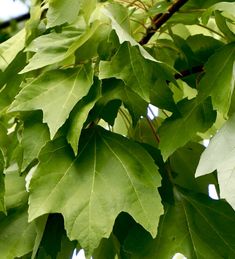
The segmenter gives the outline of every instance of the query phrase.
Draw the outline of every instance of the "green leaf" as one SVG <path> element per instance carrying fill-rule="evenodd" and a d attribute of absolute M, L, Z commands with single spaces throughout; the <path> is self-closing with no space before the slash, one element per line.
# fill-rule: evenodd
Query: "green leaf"
<path fill-rule="evenodd" d="M 70 116 L 69 121 L 70 125 L 69 126 L 69 130 L 67 135 L 67 139 L 73 149 L 73 150 L 76 156 L 77 155 L 78 149 L 78 144 L 81 132 L 84 124 L 87 118 L 90 111 L 93 107 L 98 99 L 100 98 L 101 94 L 101 88 L 100 81 L 96 80 L 90 90 L 87 96 L 84 97 L 76 106 L 72 112 Z"/>
<path fill-rule="evenodd" d="M 173 174 L 173 179 L 174 183 L 186 189 L 193 190 L 191 191 L 198 192 L 208 194 L 208 185 L 211 184 L 217 185 L 217 177 L 213 174 L 198 178 L 195 178 L 195 174 L 196 170 L 199 160 L 204 148 L 201 144 L 193 142 L 188 143 L 188 144 L 174 152 L 174 153 L 169 159 L 170 166 L 172 170 Z"/>
<path fill-rule="evenodd" d="M 121 5 L 117 3 L 116 3 L 108 5 L 105 9 L 104 7 L 103 13 L 109 18 L 110 18 L 112 27 L 115 31 L 119 39 L 120 44 L 124 43 L 125 42 L 129 42 L 131 46 L 138 46 L 139 49 L 141 54 L 144 58 L 155 62 L 159 62 L 153 57 L 140 45 L 138 43 L 130 34 L 129 14 L 127 9 Z"/>
<path fill-rule="evenodd" d="M 10 173 L 6 173 L 5 178 L 5 200 L 7 211 L 7 216 L 0 213 L 0 252 L 0 258 L 5 259 L 10 259 L 23 256 L 27 254 L 32 251 L 34 246 L 34 242 L 37 236 L 37 232 L 35 222 L 28 223 L 28 206 L 27 208 L 28 195 L 25 189 L 25 183 L 24 178 L 19 176 L 18 172 L 14 172 Z"/>
<path fill-rule="evenodd" d="M 159 147 L 165 160 L 178 148 L 184 145 L 189 141 L 194 138 L 197 132 L 204 132 L 211 127 L 216 118 L 216 114 L 212 107 L 210 99 L 206 99 L 205 101 L 200 103 L 195 98 L 191 100 L 185 99 L 178 103 L 178 109 L 181 115 L 178 113 L 173 114 L 170 118 L 166 119 L 160 127 L 159 130 L 160 142 Z"/>
<path fill-rule="evenodd" d="M 34 221 L 35 226 L 37 234 L 36 237 L 34 244 L 34 245 L 31 258 L 32 259 L 36 258 L 37 253 L 42 239 L 45 228 L 47 221 L 48 216 L 47 215 L 43 215 L 45 216 L 42 216 Z"/>
<path fill-rule="evenodd" d="M 28 197 L 28 193 L 26 192 L 25 185 L 25 181 L 24 177 L 20 176 L 19 175 L 17 171 L 13 171 L 11 172 L 6 172 L 5 179 L 5 202 L 7 210 L 10 210 L 19 207 L 23 207 L 26 203 L 27 205 Z"/>
<path fill-rule="evenodd" d="M 33 57 L 29 60 L 29 64 L 20 72 L 25 73 L 42 67 L 60 62 L 66 58 L 66 53 L 68 49 L 76 39 L 80 38 L 83 31 L 82 29 L 79 30 L 71 27 L 67 27 L 61 33 L 54 32 L 41 36 L 32 41 L 26 50 L 35 53 Z"/>
<path fill-rule="evenodd" d="M 141 97 L 145 100 L 149 101 L 150 89 L 155 82 L 157 77 L 159 78 L 163 78 L 172 80 L 172 77 L 167 68 L 162 64 L 155 63 L 151 61 L 144 59 L 137 48 L 131 46 L 127 43 L 123 43 L 111 60 L 112 61 L 101 61 L 99 69 L 99 79 L 111 78 L 113 77 L 118 79 L 122 79 L 128 87 L 129 87 Z"/>
<path fill-rule="evenodd" d="M 234 15 L 235 13 L 235 3 L 230 3 L 228 1 L 224 2 L 217 3 L 212 6 L 205 11 L 202 16 L 202 20 L 205 25 L 208 22 L 209 18 L 214 11 L 218 10 L 229 14 L 235 17 Z"/>
<path fill-rule="evenodd" d="M 25 44 L 25 29 L 22 29 L 22 30 L 8 40 L 1 44 L 0 47 L 0 70 L 4 71 L 8 66 L 14 59 L 19 52 L 24 48 Z"/>
<path fill-rule="evenodd" d="M 1 251 L 0 258 L 4 259 L 8 259 L 17 258 L 27 254 L 33 250 L 34 242 L 36 238 L 37 233 L 36 232 L 36 228 L 34 222 L 28 224 L 28 218 L 27 207 L 25 207 L 12 210 L 8 211 L 8 215 L 6 216 L 0 215 L 0 249 Z"/>
<path fill-rule="evenodd" d="M 41 149 L 46 143 L 46 142 L 50 140 L 49 132 L 48 128 L 45 124 L 38 122 L 34 122 L 36 121 L 32 119 L 34 118 L 30 118 L 29 120 L 24 123 L 24 129 L 22 138 L 21 143 L 24 150 L 23 155 L 22 170 L 24 171 L 27 167 L 34 159 L 38 158 L 39 153 Z"/>
<path fill-rule="evenodd" d="M 4 177 L 3 170 L 4 172 L 5 163 L 3 155 L 1 149 L 0 150 L 0 213 L 1 211 L 6 212 L 5 209 L 5 204 L 4 200 L 5 190 Z"/>
<path fill-rule="evenodd" d="M 215 52 L 215 54 L 210 57 L 208 61 L 205 65 L 205 69 L 206 73 L 200 82 L 198 86 L 199 92 L 198 99 L 202 99 L 208 96 L 212 96 L 212 102 L 213 106 L 219 111 L 226 115 L 229 109 L 230 104 L 234 86 L 234 79 L 235 81 L 233 69 L 235 62 L 235 43 L 230 44 L 226 45 Z"/>
<path fill-rule="evenodd" d="M 59 258 L 58 256 L 61 251 L 65 248 L 61 245 L 65 245 L 63 241 L 67 242 L 72 243 L 71 241 L 67 240 L 63 240 L 66 233 L 64 229 L 64 224 L 63 217 L 59 214 L 52 214 L 48 216 L 48 217 L 43 235 L 40 245 L 39 250 L 39 255 L 41 250 L 45 251 L 46 255 L 50 256 L 50 258 Z M 71 245 L 69 250 L 70 257 L 75 247 L 74 243 L 72 247 Z M 70 258 L 68 257 L 63 257 L 66 258 Z"/>
<path fill-rule="evenodd" d="M 74 157 L 72 151 L 68 146 L 63 139 L 58 139 L 46 145 L 43 149 L 39 157 L 40 163 L 31 181 L 30 190 L 30 200 L 29 217 L 30 221 L 39 216 L 51 212 L 59 212 L 63 214 L 65 221 L 65 227 L 70 240 L 77 239 L 88 255 L 91 255 L 94 249 L 98 246 L 101 239 L 109 237 L 116 217 L 122 211 L 126 211 L 140 224 L 150 232 L 152 236 L 156 235 L 156 228 L 160 214 L 162 213 L 162 208 L 157 190 L 160 183 L 160 178 L 156 167 L 153 161 L 143 148 L 119 135 L 104 130 L 99 127 L 93 130 L 91 129 L 84 132 L 80 139 L 79 150 L 78 156 Z"/>
<path fill-rule="evenodd" d="M 102 95 L 103 95 L 99 102 L 98 101 L 97 106 L 101 105 L 100 109 L 102 114 L 102 110 L 105 105 L 112 100 L 118 99 L 122 101 L 124 105 L 128 110 L 132 118 L 133 123 L 135 126 L 137 122 L 141 116 L 142 116 L 146 117 L 147 113 L 147 111 L 148 103 L 144 100 L 137 94 L 130 89 L 120 80 L 112 79 L 108 79 L 110 80 L 103 80 L 103 86 L 102 84 L 103 91 Z"/>
<path fill-rule="evenodd" d="M 82 1 L 74 0 L 62 0 L 64 1 L 58 0 L 49 0 L 49 6 L 47 14 L 47 26 L 48 28 L 57 26 L 66 23 L 71 23 L 75 21 L 78 16 L 80 8 L 81 2 Z"/>
<path fill-rule="evenodd" d="M 154 258 L 168 259 L 173 257 L 176 253 L 180 253 L 189 258 L 204 258 L 208 259 L 231 258 L 235 257 L 235 235 L 233 230 L 233 226 L 235 222 L 235 214 L 231 207 L 223 201 L 215 201 L 202 194 L 190 194 L 178 189 L 174 190 L 175 201 L 173 205 L 166 204 L 165 214 L 161 218 L 159 226 L 157 238 L 155 240 L 151 239 L 150 235 L 139 228 L 132 230 L 129 237 L 126 242 L 125 249 L 132 255 L 128 258 L 135 259 L 141 258 L 145 259 Z"/>
<path fill-rule="evenodd" d="M 235 33 L 232 32 L 226 22 L 226 18 L 222 15 L 221 14 L 219 11 L 215 11 L 215 19 L 217 26 L 220 30 L 226 37 L 230 42 L 233 42 L 235 39 Z M 235 4 L 234 6 L 234 12 L 235 10 Z"/>
<path fill-rule="evenodd" d="M 41 36 L 37 38 L 27 47 L 27 51 L 35 52 L 34 56 L 29 60 L 29 64 L 20 72 L 24 73 L 40 68 L 60 62 L 70 57 L 80 47 L 88 40 L 92 37 L 100 25 L 98 21 L 91 25 L 91 27 L 85 28 L 80 28 L 78 29 L 74 27 L 65 27 L 61 33 L 54 32 Z"/>
<path fill-rule="evenodd" d="M 82 4 L 81 9 L 82 12 L 86 22 L 88 23 L 91 15 L 95 9 L 97 4 L 97 0 L 93 0 L 85 1 L 87 0 L 82 0 Z"/>
<path fill-rule="evenodd" d="M 49 128 L 51 137 L 53 138 L 58 129 L 61 127 L 69 116 L 69 114 L 77 102 L 83 98 L 88 93 L 93 81 L 93 71 L 90 65 L 88 63 L 87 65 L 83 65 L 77 68 L 73 68 L 64 70 L 54 70 L 46 72 L 25 86 L 20 93 L 16 96 L 16 100 L 11 104 L 9 111 L 16 111 L 39 110 L 43 110 L 43 122 L 47 123 Z"/>
<path fill-rule="evenodd" d="M 14 97 L 18 94 L 21 89 L 20 86 L 24 77 L 24 75 L 20 75 L 18 74 L 21 69 L 25 66 L 26 58 L 26 54 L 24 53 L 19 53 L 11 63 L 6 69 L 4 72 L 0 72 L 0 113 L 4 113 L 10 105 L 14 99 Z"/>
<path fill-rule="evenodd" d="M 92 258 L 97 259 L 104 259 L 102 258 L 109 259 L 120 258 L 116 256 L 119 256 L 120 245 L 117 239 L 113 233 L 112 233 L 108 239 L 102 239 L 100 244 L 98 248 L 96 248 L 93 255 L 92 254 Z"/>
<path fill-rule="evenodd" d="M 234 146 L 235 140 L 234 125 L 235 127 L 235 115 L 233 115 L 210 141 L 209 145 L 203 153 L 197 168 L 196 175 L 199 176 L 207 174 L 217 169 L 218 175 L 218 179 L 220 187 L 220 194 L 221 198 L 225 198 L 231 205 L 235 210 L 235 197 L 234 193 L 235 179 L 234 173 L 235 163 L 234 154 L 235 150 Z"/>

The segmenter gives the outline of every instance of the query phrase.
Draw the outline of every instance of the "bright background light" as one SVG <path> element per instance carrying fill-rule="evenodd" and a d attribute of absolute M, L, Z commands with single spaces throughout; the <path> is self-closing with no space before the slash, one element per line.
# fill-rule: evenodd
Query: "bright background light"
<path fill-rule="evenodd" d="M 28 13 L 29 9 L 27 5 L 18 0 L 12 1 L 14 0 L 0 0 L 0 20 L 3 21 L 10 20 L 10 19 L 18 17 L 20 15 L 22 15 Z"/>

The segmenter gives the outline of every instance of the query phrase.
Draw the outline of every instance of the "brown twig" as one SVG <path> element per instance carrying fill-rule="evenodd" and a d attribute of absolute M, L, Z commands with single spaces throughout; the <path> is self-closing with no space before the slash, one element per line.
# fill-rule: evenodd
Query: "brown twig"
<path fill-rule="evenodd" d="M 146 33 L 145 35 L 139 42 L 140 45 L 145 45 L 151 38 L 160 27 L 170 19 L 172 15 L 180 9 L 188 0 L 178 0 L 173 3 L 173 4 L 169 6 L 167 12 L 165 13 L 158 14 L 154 17 L 152 21 L 152 25 L 148 28 Z"/>
<path fill-rule="evenodd" d="M 160 139 L 153 125 L 151 120 L 147 117 L 148 118 L 146 118 L 152 132 L 154 137 L 155 138 L 157 143 L 161 142 L 160 141 Z"/>
<path fill-rule="evenodd" d="M 177 74 L 174 75 L 175 79 L 178 79 L 183 78 L 190 75 L 202 72 L 204 71 L 202 64 L 201 66 L 192 67 L 192 68 L 188 70 L 184 70 Z"/>

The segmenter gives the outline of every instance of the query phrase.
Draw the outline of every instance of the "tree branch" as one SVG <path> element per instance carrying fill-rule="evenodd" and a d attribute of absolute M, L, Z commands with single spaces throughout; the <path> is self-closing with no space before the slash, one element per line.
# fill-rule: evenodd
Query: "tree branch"
<path fill-rule="evenodd" d="M 152 24 L 147 30 L 146 34 L 139 42 L 140 45 L 145 45 L 151 38 L 160 27 L 170 19 L 172 15 L 180 9 L 188 0 L 177 0 L 170 6 L 169 7 L 166 13 L 157 14 L 153 19 Z"/>

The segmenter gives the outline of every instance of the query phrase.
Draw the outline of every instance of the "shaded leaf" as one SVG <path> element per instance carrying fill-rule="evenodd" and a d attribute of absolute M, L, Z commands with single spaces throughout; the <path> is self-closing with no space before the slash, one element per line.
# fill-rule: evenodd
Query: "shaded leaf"
<path fill-rule="evenodd" d="M 127 43 L 123 43 L 111 60 L 112 61 L 101 61 L 99 69 L 99 79 L 112 78 L 112 77 L 123 80 L 125 84 L 146 101 L 149 101 L 150 95 L 150 89 L 155 82 L 157 78 L 162 78 L 172 80 L 172 76 L 167 68 L 162 64 L 155 63 L 144 59 L 137 48 L 131 46 Z"/>
<path fill-rule="evenodd" d="M 72 243 L 71 241 L 67 240 L 66 241 L 65 235 L 66 237 L 66 233 L 64 229 L 64 224 L 63 217 L 59 214 L 52 214 L 48 216 L 48 217 L 43 235 L 39 248 L 39 254 L 43 252 L 41 250 L 43 250 L 46 255 L 53 259 L 62 258 L 58 255 L 63 252 L 64 246 L 66 242 L 71 243 Z M 66 251 L 71 256 L 75 247 L 75 243 L 73 242 L 73 245 L 70 246 L 69 251 L 70 252 Z M 66 258 L 68 257 L 63 257 Z"/>
<path fill-rule="evenodd" d="M 204 132 L 211 127 L 216 118 L 216 114 L 212 107 L 210 99 L 206 99 L 205 101 L 200 103 L 195 98 L 191 100 L 184 99 L 178 105 L 178 109 L 182 115 L 174 114 L 169 118 L 164 121 L 159 129 L 160 141 L 159 147 L 165 160 L 178 148 L 186 144 L 190 140 L 194 138 L 197 132 Z"/>
<path fill-rule="evenodd" d="M 116 256 L 120 255 L 119 254 L 120 245 L 117 239 L 114 234 L 111 234 L 109 238 L 107 239 L 102 239 L 100 244 L 98 248 L 96 248 L 92 256 L 92 258 L 97 259 L 102 259 L 104 258 L 109 259 L 120 258 Z"/>
<path fill-rule="evenodd" d="M 206 72 L 204 76 L 201 80 L 198 86 L 199 92 L 198 99 L 202 99 L 208 96 L 212 96 L 212 102 L 213 106 L 221 112 L 226 115 L 229 109 L 230 104 L 234 86 L 234 82 L 235 78 L 234 75 L 235 53 L 235 43 L 230 44 L 226 45 L 215 52 L 215 54 L 210 57 L 208 61 L 205 65 L 205 70 Z"/>
<path fill-rule="evenodd" d="M 174 152 L 169 159 L 171 169 L 173 173 L 173 179 L 174 183 L 186 189 L 189 189 L 194 191 L 203 193 L 208 194 L 208 185 L 213 184 L 217 185 L 217 177 L 213 174 L 199 178 L 195 178 L 195 174 L 196 170 L 199 160 L 204 148 L 201 144 L 193 142 L 188 143 L 188 144 Z"/>
<path fill-rule="evenodd" d="M 10 173 L 6 173 L 5 180 L 5 199 L 7 211 L 7 216 L 0 213 L 0 252 L 1 250 L 0 257 L 2 259 L 10 259 L 23 256 L 27 254 L 33 250 L 34 244 L 37 234 L 36 226 L 34 222 L 28 224 L 28 213 L 27 208 L 28 195 L 25 189 L 25 183 L 24 178 L 19 176 L 18 172 L 14 172 Z"/>
<path fill-rule="evenodd" d="M 6 212 L 5 209 L 5 205 L 4 198 L 5 192 L 4 175 L 3 173 L 5 164 L 4 158 L 2 152 L 0 148 L 0 213 L 1 211 Z"/>
<path fill-rule="evenodd" d="M 189 258 L 204 258 L 208 259 L 221 258 L 233 258 L 235 255 L 235 238 L 233 228 L 235 221 L 235 214 L 231 207 L 223 201 L 216 201 L 209 198 L 205 195 L 190 194 L 178 189 L 174 190 L 175 201 L 174 205 L 166 205 L 165 214 L 161 218 L 159 225 L 157 238 L 153 240 L 150 235 L 141 228 L 134 229 L 127 240 L 125 246 L 126 251 L 132 255 L 128 258 L 138 259 L 136 258 L 157 258 L 168 259 L 173 257 L 176 253 L 180 253 Z"/>
<path fill-rule="evenodd" d="M 46 145 L 43 149 L 39 157 L 40 163 L 31 181 L 30 207 L 29 214 L 30 220 L 50 212 L 61 212 L 65 220 L 65 227 L 70 240 L 77 239 L 88 255 L 91 255 L 93 251 L 98 245 L 101 239 L 109 237 L 116 217 L 121 211 L 125 211 L 131 214 L 135 220 L 141 224 L 150 232 L 152 236 L 156 236 L 156 226 L 160 215 L 162 211 L 160 200 L 157 191 L 160 181 L 157 169 L 149 155 L 138 145 L 116 134 L 108 132 L 99 127 L 92 130 L 87 130 L 80 138 L 79 154 L 76 158 L 73 156 L 72 151 L 62 139 L 58 139 Z"/>
<path fill-rule="evenodd" d="M 11 63 L 6 69 L 4 72 L 0 72 L 0 113 L 4 113 L 10 105 L 14 99 L 14 97 L 18 94 L 21 89 L 20 86 L 24 78 L 24 75 L 20 75 L 18 74 L 21 69 L 25 66 L 26 58 L 26 54 L 24 53 L 19 53 Z"/>
<path fill-rule="evenodd" d="M 38 122 L 34 122 L 36 121 L 32 119 L 34 118 L 30 118 L 29 120 L 24 123 L 24 129 L 22 138 L 21 143 L 24 150 L 23 155 L 22 170 L 24 171 L 29 164 L 35 159 L 38 158 L 39 153 L 41 149 L 46 143 L 46 142 L 50 140 L 49 132 L 48 128 L 45 124 Z"/>
<path fill-rule="evenodd" d="M 43 122 L 47 123 L 49 128 L 51 137 L 53 137 L 59 128 L 64 124 L 75 104 L 85 96 L 89 91 L 89 89 L 93 82 L 93 72 L 91 66 L 89 65 L 84 65 L 78 68 L 74 68 L 63 70 L 59 70 L 49 71 L 41 75 L 23 88 L 21 92 L 17 95 L 16 100 L 12 104 L 9 111 L 16 111 L 39 110 L 43 110 Z"/>
<path fill-rule="evenodd" d="M 96 104 L 101 106 L 101 112 L 99 113 L 102 113 L 103 105 L 106 105 L 109 101 L 117 99 L 121 100 L 126 108 L 127 108 L 132 118 L 133 123 L 135 126 L 137 122 L 141 116 L 142 116 L 146 117 L 147 113 L 147 111 L 148 103 L 144 100 L 137 94 L 130 89 L 120 80 L 112 79 L 108 79 L 110 80 L 103 80 L 103 86 L 102 84 L 103 91 L 101 100 Z"/>
<path fill-rule="evenodd" d="M 23 207 L 25 208 L 20 208 L 13 210 L 8 211 L 8 215 L 6 216 L 0 215 L 0 248 L 1 252 L 0 257 L 2 259 L 10 259 L 23 256 L 27 254 L 32 251 L 34 246 L 34 242 L 36 238 L 37 233 L 36 232 L 36 228 L 34 222 L 28 224 L 28 218 L 27 207 Z"/>
<path fill-rule="evenodd" d="M 94 84 L 91 88 L 87 96 L 84 97 L 76 106 L 72 112 L 70 116 L 69 121 L 70 125 L 69 126 L 69 130 L 67 135 L 67 139 L 68 141 L 71 145 L 75 154 L 77 155 L 78 149 L 78 145 L 81 132 L 84 124 L 87 118 L 90 111 L 93 107 L 98 99 L 100 98 L 101 92 L 101 86 L 99 81 L 95 80 Z"/>

